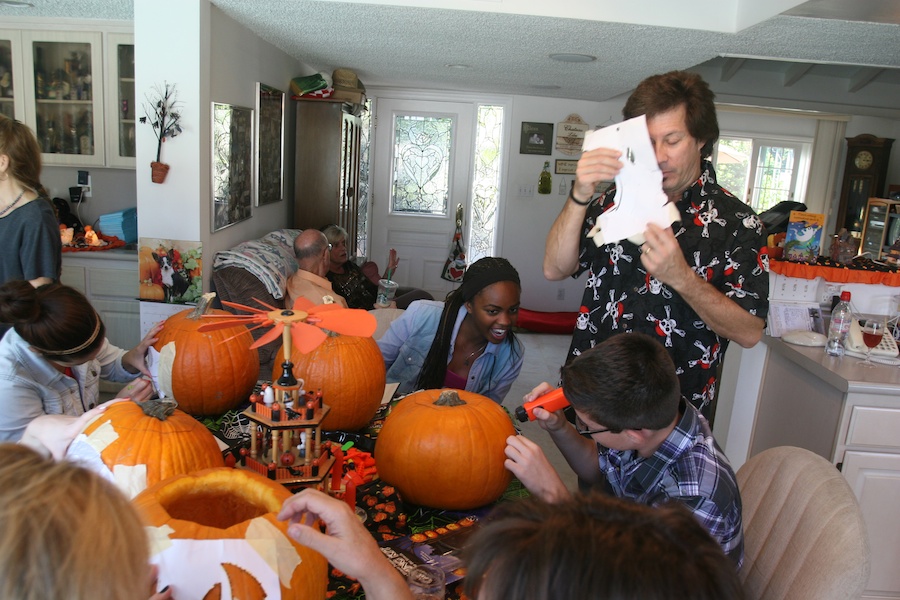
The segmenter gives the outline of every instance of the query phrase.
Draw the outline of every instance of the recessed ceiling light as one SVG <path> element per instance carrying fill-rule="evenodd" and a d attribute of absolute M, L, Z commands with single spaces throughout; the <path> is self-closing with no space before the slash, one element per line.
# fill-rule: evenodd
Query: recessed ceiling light
<path fill-rule="evenodd" d="M 18 8 L 34 8 L 34 5 L 32 3 L 15 0 L 0 0 L 0 6 L 4 6 Z"/>
<path fill-rule="evenodd" d="M 447 64 L 446 67 L 448 68 L 461 70 L 470 69 L 470 65 L 464 64 Z"/>
<path fill-rule="evenodd" d="M 549 55 L 549 58 L 556 61 L 574 63 L 583 63 L 596 61 L 597 57 L 589 55 L 573 53 L 557 53 Z"/>

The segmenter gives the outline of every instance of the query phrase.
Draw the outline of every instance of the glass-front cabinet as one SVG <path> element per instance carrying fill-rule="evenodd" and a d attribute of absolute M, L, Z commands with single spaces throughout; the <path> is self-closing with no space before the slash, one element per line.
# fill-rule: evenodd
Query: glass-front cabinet
<path fill-rule="evenodd" d="M 26 115 L 27 122 L 35 132 L 46 164 L 75 165 L 102 165 L 104 160 L 103 97 L 102 33 L 40 32 L 22 31 L 22 40 L 26 77 L 24 77 L 26 103 L 34 105 L 34 110 Z"/>
<path fill-rule="evenodd" d="M 887 253 L 900 236 L 900 201 L 877 198 L 870 198 L 867 203 L 864 220 L 860 253 L 869 253 L 871 258 L 879 260 Z"/>
<path fill-rule="evenodd" d="M 4 30 L 0 29 L 0 114 L 11 118 L 24 119 L 24 100 L 21 93 L 17 93 L 22 86 L 21 37 L 19 31 Z"/>
<path fill-rule="evenodd" d="M 133 35 L 129 34 L 110 33 L 107 37 L 107 68 L 110 75 L 106 104 L 107 126 L 107 165 L 115 167 L 134 167 L 136 150 L 136 125 L 139 108 L 135 90 L 135 59 Z"/>

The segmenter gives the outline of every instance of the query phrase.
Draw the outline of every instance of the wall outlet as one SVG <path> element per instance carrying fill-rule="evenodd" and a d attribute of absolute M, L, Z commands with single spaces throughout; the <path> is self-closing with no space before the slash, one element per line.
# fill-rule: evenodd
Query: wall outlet
<path fill-rule="evenodd" d="M 833 296 L 839 296 L 841 292 L 841 285 L 825 282 L 821 287 L 820 291 L 819 304 L 831 306 Z"/>

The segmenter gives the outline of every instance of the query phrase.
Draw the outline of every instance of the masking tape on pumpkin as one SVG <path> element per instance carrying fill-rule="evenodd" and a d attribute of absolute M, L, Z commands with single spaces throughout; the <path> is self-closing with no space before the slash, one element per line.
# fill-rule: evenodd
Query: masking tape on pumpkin
<path fill-rule="evenodd" d="M 102 453 L 105 449 L 119 438 L 119 435 L 111 422 L 107 421 L 98 426 L 91 434 L 86 437 L 86 442 L 99 453 Z"/>
<path fill-rule="evenodd" d="M 122 465 L 120 464 L 113 467 L 113 476 L 117 487 L 121 490 L 131 499 L 135 497 L 147 487 L 147 464 L 129 465 Z"/>
<path fill-rule="evenodd" d="M 266 598 L 280 598 L 281 594 L 278 575 L 269 563 L 260 555 L 259 550 L 263 545 L 276 546 L 274 539 L 264 540 L 252 547 L 246 540 L 232 539 L 166 539 L 167 546 L 158 552 L 155 543 L 163 541 L 166 529 L 175 534 L 167 525 L 155 528 L 146 528 L 151 540 L 152 554 L 151 562 L 159 566 L 159 580 L 178 590 L 178 597 L 191 598 L 203 598 L 208 590 L 217 584 L 221 584 L 222 598 L 233 598 L 229 577 L 222 565 L 226 563 L 237 566 L 254 578 L 264 591 Z M 262 553 L 269 556 L 275 551 L 271 549 Z"/>
<path fill-rule="evenodd" d="M 176 355 L 176 346 L 174 341 L 164 345 L 159 354 L 158 373 L 158 379 L 160 391 L 165 395 L 163 397 L 174 398 L 172 379 L 173 367 Z"/>
<path fill-rule="evenodd" d="M 264 518 L 259 517 L 254 519 L 249 523 L 245 536 L 246 541 L 253 546 L 263 559 L 278 573 L 282 586 L 290 588 L 291 581 L 293 573 L 302 560 L 296 550 L 283 531 Z M 274 541 L 274 546 L 270 543 Z"/>
<path fill-rule="evenodd" d="M 172 541 L 170 537 L 174 532 L 173 528 L 167 524 L 157 526 L 149 526 L 145 527 L 148 537 L 151 557 L 155 556 L 165 551 L 172 545 Z"/>

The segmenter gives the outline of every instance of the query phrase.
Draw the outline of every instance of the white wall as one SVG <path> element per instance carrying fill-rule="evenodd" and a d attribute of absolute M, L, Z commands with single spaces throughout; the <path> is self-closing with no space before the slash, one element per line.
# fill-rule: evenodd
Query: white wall
<path fill-rule="evenodd" d="M 211 102 L 221 102 L 255 108 L 255 82 L 260 81 L 287 91 L 291 77 L 312 71 L 233 21 L 207 0 L 158 0 L 135 3 L 136 91 L 141 97 L 155 85 L 168 81 L 176 84 L 182 108 L 184 133 L 163 144 L 162 161 L 172 166 L 164 184 L 152 184 L 149 177 L 149 163 L 155 159 L 156 140 L 149 126 L 137 129 L 137 198 L 140 236 L 202 242 L 204 257 L 204 279 L 208 284 L 214 253 L 288 225 L 291 212 L 290 200 L 252 209 L 252 218 L 212 234 L 211 229 Z M 165 31 L 165 38 L 176 43 L 160 43 L 159 31 Z"/>

